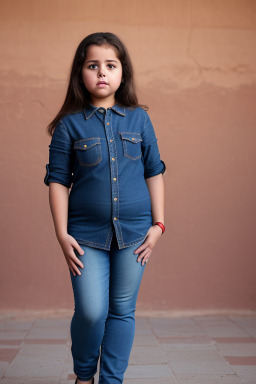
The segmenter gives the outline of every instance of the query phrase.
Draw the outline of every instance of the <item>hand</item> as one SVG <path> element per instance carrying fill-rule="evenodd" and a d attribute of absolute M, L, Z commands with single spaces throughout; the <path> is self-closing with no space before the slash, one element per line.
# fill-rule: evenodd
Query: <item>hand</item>
<path fill-rule="evenodd" d="M 147 236 L 145 241 L 134 251 L 134 255 L 140 253 L 137 259 L 139 263 L 142 259 L 142 265 L 147 262 L 149 258 L 154 247 L 161 236 L 162 234 L 162 230 L 158 225 L 154 225 L 149 228 L 149 229 L 146 236 Z"/>
<path fill-rule="evenodd" d="M 60 244 L 64 254 L 67 263 L 70 269 L 74 276 L 76 276 L 76 274 L 81 275 L 81 273 L 78 268 L 78 266 L 84 269 L 84 265 L 76 255 L 74 251 L 74 247 L 80 255 L 81 255 L 85 254 L 83 250 L 77 242 L 72 236 L 68 234 L 65 234 L 57 238 Z"/>

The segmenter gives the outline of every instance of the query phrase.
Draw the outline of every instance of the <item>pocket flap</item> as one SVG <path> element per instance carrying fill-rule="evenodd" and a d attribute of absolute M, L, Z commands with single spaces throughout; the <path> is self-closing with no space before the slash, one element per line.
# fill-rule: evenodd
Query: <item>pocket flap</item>
<path fill-rule="evenodd" d="M 128 132 L 119 132 L 120 136 L 121 134 L 122 139 L 124 139 L 134 143 L 139 143 L 137 142 L 143 141 L 140 133 Z"/>
<path fill-rule="evenodd" d="M 87 150 L 91 148 L 93 146 L 97 144 L 100 144 L 100 138 L 87 138 L 89 139 L 84 139 L 76 141 L 74 144 L 74 149 Z"/>

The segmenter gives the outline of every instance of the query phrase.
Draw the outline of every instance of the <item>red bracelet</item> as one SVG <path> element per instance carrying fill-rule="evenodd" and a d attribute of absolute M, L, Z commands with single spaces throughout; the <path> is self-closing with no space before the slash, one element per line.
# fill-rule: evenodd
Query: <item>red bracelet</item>
<path fill-rule="evenodd" d="M 162 235 L 165 231 L 165 227 L 163 223 L 159 222 L 155 222 L 154 225 L 158 225 L 162 230 Z"/>

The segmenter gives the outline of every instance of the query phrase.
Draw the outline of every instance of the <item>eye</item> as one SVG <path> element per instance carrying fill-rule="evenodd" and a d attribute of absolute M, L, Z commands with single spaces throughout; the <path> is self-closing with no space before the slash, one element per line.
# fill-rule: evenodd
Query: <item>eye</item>
<path fill-rule="evenodd" d="M 115 68 L 115 65 L 111 64 L 109 64 L 109 67 L 111 67 L 111 69 Z"/>
<path fill-rule="evenodd" d="M 91 64 L 91 66 L 90 64 L 88 68 L 93 69 L 95 69 L 90 67 L 96 67 L 98 65 L 94 64 Z"/>

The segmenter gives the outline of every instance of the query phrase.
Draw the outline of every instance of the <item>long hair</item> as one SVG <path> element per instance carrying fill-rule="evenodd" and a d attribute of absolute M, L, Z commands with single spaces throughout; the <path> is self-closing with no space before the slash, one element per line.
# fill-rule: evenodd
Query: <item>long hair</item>
<path fill-rule="evenodd" d="M 115 100 L 118 105 L 126 107 L 137 107 L 139 106 L 148 111 L 148 106 L 139 104 L 136 94 L 134 79 L 134 73 L 132 63 L 128 52 L 124 44 L 115 34 L 107 32 L 98 32 L 89 35 L 81 41 L 76 51 L 71 68 L 67 93 L 63 104 L 57 115 L 47 127 L 47 132 L 52 136 L 54 130 L 59 121 L 66 115 L 81 111 L 89 106 L 90 100 L 90 95 L 83 83 L 81 73 L 84 62 L 86 58 L 88 47 L 93 44 L 100 46 L 104 44 L 110 45 L 114 48 L 121 63 L 122 67 L 123 80 L 115 94 Z"/>

